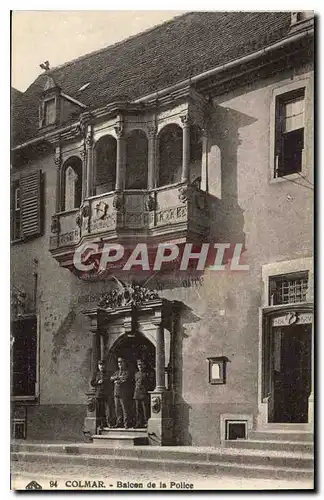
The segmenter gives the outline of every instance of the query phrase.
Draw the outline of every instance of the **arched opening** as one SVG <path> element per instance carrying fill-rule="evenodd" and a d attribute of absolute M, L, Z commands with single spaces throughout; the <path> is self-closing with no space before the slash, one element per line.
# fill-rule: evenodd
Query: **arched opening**
<path fill-rule="evenodd" d="M 109 135 L 100 138 L 95 147 L 95 179 L 94 183 L 96 195 L 110 192 L 115 190 L 116 176 L 116 164 L 117 146 L 117 142 L 115 138 Z"/>
<path fill-rule="evenodd" d="M 140 359 L 144 362 L 145 366 L 144 370 L 149 374 L 149 379 L 151 382 L 151 386 L 146 389 L 153 390 L 155 387 L 155 348 L 151 341 L 142 334 L 138 332 L 134 335 L 130 336 L 126 334 L 119 338 L 112 347 L 105 359 L 105 368 L 110 377 L 118 370 L 117 359 L 122 358 L 126 361 L 127 369 L 130 373 L 130 384 L 129 391 L 130 399 L 127 404 L 128 408 L 128 420 L 131 427 L 136 424 L 138 418 L 136 418 L 136 407 L 135 400 L 133 398 L 135 387 L 135 375 L 137 371 L 137 360 Z M 147 398 L 147 413 L 146 417 L 149 418 L 149 398 Z M 118 411 L 115 406 L 114 418 L 118 420 Z"/>
<path fill-rule="evenodd" d="M 155 347 L 151 341 L 141 333 L 137 333 L 133 336 L 124 335 L 118 339 L 109 351 L 106 362 L 107 362 L 107 367 L 109 371 L 113 371 L 117 369 L 117 361 L 118 357 L 123 357 L 127 362 L 130 370 L 134 373 L 136 370 L 136 362 L 138 358 L 144 360 L 148 369 L 155 371 Z"/>
<path fill-rule="evenodd" d="M 159 135 L 159 165 L 158 186 L 163 186 L 179 182 L 181 181 L 182 163 L 182 150 L 183 132 L 181 127 L 175 124 L 170 124 L 163 128 Z"/>
<path fill-rule="evenodd" d="M 72 157 L 64 162 L 62 173 L 62 211 L 68 211 L 80 207 L 82 195 L 82 162 L 80 158 L 76 157 Z"/>
<path fill-rule="evenodd" d="M 134 130 L 127 136 L 126 155 L 126 179 L 125 183 L 126 189 L 147 189 L 148 179 L 148 141 L 145 133 L 140 130 Z"/>
<path fill-rule="evenodd" d="M 196 187 L 200 189 L 201 188 L 202 166 L 202 155 L 203 151 L 202 134 L 201 128 L 198 125 L 194 124 L 190 126 L 190 182 Z"/>

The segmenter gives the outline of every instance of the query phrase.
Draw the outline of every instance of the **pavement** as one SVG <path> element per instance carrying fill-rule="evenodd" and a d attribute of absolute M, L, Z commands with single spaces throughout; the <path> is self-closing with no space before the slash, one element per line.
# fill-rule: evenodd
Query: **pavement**
<path fill-rule="evenodd" d="M 225 476 L 213 476 L 191 470 L 177 473 L 174 469 L 169 472 L 164 471 L 160 473 L 155 470 L 144 470 L 133 472 L 123 467 L 113 468 L 107 462 L 107 466 L 91 467 L 77 465 L 28 463 L 12 462 L 11 467 L 11 489 L 18 490 L 24 490 L 31 481 L 37 481 L 41 486 L 43 490 L 49 490 L 92 491 L 96 490 L 125 491 L 133 491 L 146 490 L 164 492 L 162 491 L 185 492 L 196 490 L 222 491 L 249 490 L 313 490 L 313 483 L 309 480 L 293 480 L 259 479 Z"/>

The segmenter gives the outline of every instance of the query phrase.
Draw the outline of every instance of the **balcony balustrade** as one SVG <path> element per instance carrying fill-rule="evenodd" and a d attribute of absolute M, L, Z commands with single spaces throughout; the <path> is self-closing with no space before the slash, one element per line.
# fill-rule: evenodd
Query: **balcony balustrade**
<path fill-rule="evenodd" d="M 80 208 L 54 214 L 52 218 L 52 235 L 50 239 L 50 251 L 63 267 L 68 267 L 72 263 L 74 250 L 84 242 L 104 241 L 125 244 L 129 242 L 155 244 L 161 242 L 200 242 L 205 240 L 209 237 L 210 220 L 211 196 L 197 188 L 183 183 L 179 183 L 149 190 L 132 190 L 116 191 L 87 198 L 83 201 Z"/>

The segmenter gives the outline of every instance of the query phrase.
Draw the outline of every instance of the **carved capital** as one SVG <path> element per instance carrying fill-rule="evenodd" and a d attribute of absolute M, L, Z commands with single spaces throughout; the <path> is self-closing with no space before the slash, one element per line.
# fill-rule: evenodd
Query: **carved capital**
<path fill-rule="evenodd" d="M 123 137 L 124 133 L 124 124 L 122 122 L 114 126 L 114 128 L 117 138 L 117 139 L 121 139 Z"/>
<path fill-rule="evenodd" d="M 150 139 L 155 139 L 156 137 L 157 132 L 157 128 L 158 127 L 153 126 L 149 127 L 147 132 L 149 140 Z"/>
<path fill-rule="evenodd" d="M 54 162 L 57 168 L 60 169 L 62 164 L 62 159 L 61 148 L 59 147 L 57 147 L 55 151 L 54 160 Z"/>
<path fill-rule="evenodd" d="M 185 128 L 190 126 L 190 119 L 189 114 L 184 114 L 186 115 L 181 115 L 180 118 L 184 129 Z"/>
<path fill-rule="evenodd" d="M 91 148 L 93 145 L 93 132 L 91 128 L 90 131 L 89 129 L 85 138 L 85 144 L 87 148 Z"/>

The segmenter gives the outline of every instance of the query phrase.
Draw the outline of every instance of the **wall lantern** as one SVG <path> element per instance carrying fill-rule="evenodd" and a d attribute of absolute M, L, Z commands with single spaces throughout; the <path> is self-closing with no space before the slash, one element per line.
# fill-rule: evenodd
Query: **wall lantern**
<path fill-rule="evenodd" d="M 213 357 L 207 358 L 209 362 L 209 383 L 213 385 L 218 385 L 225 384 L 226 382 L 226 363 L 230 360 L 225 356 L 221 356 L 217 357 Z"/>

